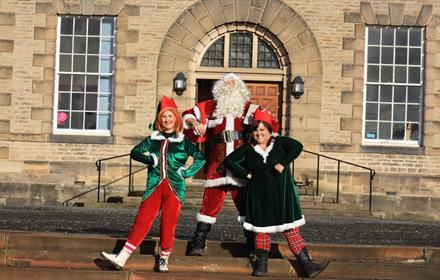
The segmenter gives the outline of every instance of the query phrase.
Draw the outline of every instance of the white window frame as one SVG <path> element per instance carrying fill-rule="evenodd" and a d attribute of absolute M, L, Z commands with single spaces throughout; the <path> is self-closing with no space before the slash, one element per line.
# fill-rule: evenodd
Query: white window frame
<path fill-rule="evenodd" d="M 419 27 L 421 31 L 421 42 L 420 49 L 421 47 L 420 68 L 420 84 L 408 83 L 408 78 L 406 83 L 387 83 L 381 82 L 381 72 L 379 68 L 379 82 L 368 82 L 367 77 L 368 65 L 384 65 L 381 61 L 381 51 L 380 51 L 378 64 L 372 63 L 368 63 L 368 47 L 377 45 L 369 45 L 368 42 L 369 29 L 375 26 L 367 26 L 365 34 L 365 46 L 364 69 L 363 101 L 362 137 L 362 145 L 369 146 L 383 146 L 406 147 L 419 147 L 421 146 L 423 131 L 423 106 L 424 84 L 424 75 L 425 37 L 425 28 Z M 392 86 L 420 86 L 421 96 L 419 100 L 419 119 L 418 123 L 419 127 L 419 134 L 417 140 L 404 140 L 382 139 L 368 139 L 365 135 L 366 125 L 367 119 L 366 121 L 367 89 L 367 85 L 377 85 L 380 87 L 381 85 Z M 395 64 L 395 60 L 396 38 L 394 38 L 393 51 L 393 64 L 384 64 L 395 66 L 401 64 Z M 379 127 L 380 106 L 378 106 L 378 118 L 377 122 Z M 409 65 L 409 52 L 407 52 L 407 68 Z M 391 110 L 391 123 L 393 123 L 393 110 Z M 405 100 L 405 105 L 412 104 Z M 382 49 L 382 43 L 380 42 L 378 46 Z M 389 103 L 394 104 L 394 100 L 385 103 Z M 379 97 L 377 103 L 381 104 Z M 407 109 L 405 109 L 405 117 L 407 114 Z M 390 27 L 397 29 L 398 27 Z M 376 27 L 382 27 L 381 25 Z M 407 78 L 409 74 L 407 73 Z M 394 70 L 393 75 L 394 77 Z M 406 125 L 406 118 L 405 123 Z"/>
<path fill-rule="evenodd" d="M 84 72 L 73 72 L 73 58 L 72 61 L 72 72 L 60 72 L 60 63 L 61 23 L 61 18 L 70 16 L 64 15 L 59 15 L 57 21 L 57 32 L 56 55 L 55 53 L 56 60 L 55 71 L 54 92 L 53 135 L 70 135 L 111 136 L 114 114 L 114 103 L 115 81 L 115 69 L 116 47 L 116 36 L 117 18 L 108 16 L 104 18 L 114 18 L 113 31 L 113 36 L 102 36 L 102 20 L 100 31 L 99 38 L 106 37 L 113 38 L 113 55 L 104 55 L 107 56 L 112 57 L 112 72 L 106 73 L 101 72 L 100 64 L 98 68 L 99 72 L 94 73 Z M 113 80 L 110 86 L 110 111 L 104 111 L 109 113 L 110 117 L 110 125 L 109 129 L 98 129 L 98 120 L 97 118 L 96 129 L 86 129 L 58 128 L 57 124 L 59 93 L 59 74 L 68 74 L 93 75 L 109 77 Z M 98 116 L 100 112 L 105 112 L 99 110 L 99 97 L 103 94 L 100 94 L 100 83 L 98 77 L 98 88 L 96 93 L 97 95 L 96 113 Z M 70 17 L 87 17 L 92 18 L 93 16 L 76 15 Z M 86 98 L 84 96 L 84 103 L 83 112 L 87 111 L 85 107 Z M 73 39 L 72 42 L 72 56 L 74 53 Z M 100 58 L 102 55 L 101 50 L 99 50 L 98 55 Z M 86 38 L 86 42 L 90 35 L 82 35 Z M 85 65 L 87 65 L 87 54 L 85 60 Z M 84 127 L 85 117 L 83 117 L 83 125 Z M 101 59 L 98 59 L 98 63 L 100 63 Z M 70 91 L 70 95 L 72 95 L 72 91 Z M 72 107 L 72 99 L 70 103 Z M 96 38 L 96 35 L 92 36 Z"/>

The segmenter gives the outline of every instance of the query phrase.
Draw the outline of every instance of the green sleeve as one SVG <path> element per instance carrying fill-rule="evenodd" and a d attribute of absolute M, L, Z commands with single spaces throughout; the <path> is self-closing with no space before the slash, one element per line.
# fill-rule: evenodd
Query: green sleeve
<path fill-rule="evenodd" d="M 152 138 L 148 137 L 138 144 L 132 149 L 130 154 L 131 158 L 135 160 L 150 166 L 154 164 L 154 160 L 152 156 L 143 154 L 150 151 L 151 143 L 151 139 Z"/>
<path fill-rule="evenodd" d="M 246 155 L 246 151 L 248 150 L 249 146 L 250 145 L 243 145 L 237 149 L 227 156 L 223 162 L 223 163 L 227 169 L 228 168 L 236 177 L 241 178 L 247 178 L 248 171 L 240 164 L 245 161 Z"/>
<path fill-rule="evenodd" d="M 278 136 L 277 139 L 285 152 L 285 156 L 281 159 L 279 163 L 283 165 L 284 167 L 288 165 L 300 155 L 303 149 L 303 145 L 298 141 L 290 137 Z"/>
<path fill-rule="evenodd" d="M 184 178 L 188 178 L 193 176 L 202 168 L 206 161 L 205 157 L 202 152 L 198 149 L 197 145 L 191 142 L 189 139 L 185 138 L 185 149 L 189 156 L 193 157 L 193 162 L 191 166 L 184 170 L 183 169 L 181 174 Z"/>

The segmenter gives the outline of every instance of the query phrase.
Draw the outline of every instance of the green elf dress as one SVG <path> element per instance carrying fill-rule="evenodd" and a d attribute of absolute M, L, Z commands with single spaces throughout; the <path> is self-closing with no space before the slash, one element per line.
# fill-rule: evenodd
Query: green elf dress
<path fill-rule="evenodd" d="M 180 202 L 184 202 L 186 189 L 185 179 L 191 177 L 201 169 L 205 162 L 205 157 L 191 140 L 185 137 L 183 133 L 172 133 L 172 135 L 164 135 L 167 134 L 157 131 L 153 131 L 150 136 L 146 137 L 143 141 L 134 147 L 131 152 L 132 158 L 148 165 L 148 176 L 145 191 L 142 200 L 148 198 L 156 189 L 162 180 L 167 179 L 173 192 L 175 193 Z M 185 164 L 190 155 L 194 160 L 192 165 L 186 169 Z"/>
<path fill-rule="evenodd" d="M 234 175 L 240 178 L 246 178 L 249 173 L 253 176 L 247 183 L 246 212 L 246 217 L 240 217 L 245 229 L 253 232 L 266 233 L 282 232 L 286 230 L 298 227 L 306 223 L 302 214 L 299 198 L 290 168 L 290 163 L 299 156 L 302 151 L 303 147 L 301 143 L 289 137 L 278 136 L 271 140 L 270 144 L 264 151 L 257 145 L 247 144 L 239 148 L 229 155 L 224 161 L 224 165 L 234 173 Z M 273 167 L 278 163 L 283 165 L 284 169 L 282 173 L 278 173 Z"/>

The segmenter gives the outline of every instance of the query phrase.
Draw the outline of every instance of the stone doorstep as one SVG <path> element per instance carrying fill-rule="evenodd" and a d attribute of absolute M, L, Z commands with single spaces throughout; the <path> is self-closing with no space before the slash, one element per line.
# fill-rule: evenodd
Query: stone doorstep
<path fill-rule="evenodd" d="M 403 264 L 390 264 L 362 262 L 346 262 L 332 261 L 322 276 L 332 278 L 351 278 L 374 279 L 386 277 L 388 279 L 437 279 L 439 268 L 435 265 Z M 7 266 L 23 268 L 53 268 L 74 270 L 79 269 L 88 269 L 92 270 L 111 269 L 111 267 L 108 263 L 101 259 L 98 253 L 81 253 L 59 252 L 35 251 L 22 251 L 10 250 L 7 254 Z M 238 276 L 245 275 L 250 275 L 252 269 L 248 264 L 248 258 L 215 257 L 199 257 L 171 256 L 169 266 L 171 271 L 180 272 L 186 272 L 191 271 L 195 273 L 201 272 L 206 273 L 224 273 L 233 274 Z M 286 259 L 269 259 L 270 276 L 279 276 L 284 277 L 291 276 L 298 276 L 299 268 L 295 261 L 291 261 Z M 124 270 L 133 271 L 151 271 L 154 267 L 156 263 L 156 257 L 149 255 L 134 255 L 127 262 Z"/>
<path fill-rule="evenodd" d="M 313 243 L 307 245 L 311 255 L 317 259 L 327 258 L 332 260 L 347 261 L 387 262 L 398 263 L 423 263 L 428 259 L 430 264 L 440 263 L 440 248 L 430 248 L 411 246 L 383 246 L 365 245 L 321 244 Z M 118 239 L 96 234 L 92 235 L 84 234 L 42 233 L 37 233 L 6 231 L 0 233 L 5 235 L 6 239 L 3 249 L 16 251 L 20 250 L 41 251 L 55 251 L 60 252 L 62 251 L 84 253 L 98 253 L 102 251 L 117 251 L 121 249 L 125 243 L 125 239 Z M 212 241 L 208 240 L 208 249 L 205 256 L 210 257 L 239 257 L 243 258 L 247 257 L 247 249 L 244 243 L 218 241 Z M 158 251 L 158 238 L 145 240 L 135 254 L 150 255 L 156 255 Z M 292 254 L 286 243 L 273 243 L 271 250 L 271 258 L 292 258 Z M 187 240 L 176 240 L 173 250 L 173 256 L 184 256 Z"/>

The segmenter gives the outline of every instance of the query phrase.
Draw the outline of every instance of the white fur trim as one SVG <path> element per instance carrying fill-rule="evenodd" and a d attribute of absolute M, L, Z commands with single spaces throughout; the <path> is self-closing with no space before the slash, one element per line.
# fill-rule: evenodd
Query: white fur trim
<path fill-rule="evenodd" d="M 191 129 L 191 126 L 187 124 L 187 121 L 191 119 L 197 120 L 196 119 L 196 117 L 195 116 L 190 114 L 187 114 L 183 116 L 184 128 L 186 130 Z"/>
<path fill-rule="evenodd" d="M 198 213 L 197 214 L 196 218 L 198 222 L 204 222 L 212 225 L 213 224 L 216 222 L 216 218 L 214 217 L 209 216 Z"/>
<path fill-rule="evenodd" d="M 170 142 L 174 142 L 172 143 L 178 142 L 182 142 L 184 139 L 184 134 L 182 133 L 177 133 L 176 136 L 178 137 L 172 137 L 166 138 L 162 135 L 160 131 L 153 131 L 150 136 L 152 140 L 163 140 L 167 139 Z"/>
<path fill-rule="evenodd" d="M 237 218 L 238 222 L 244 223 L 245 221 L 245 216 L 238 216 Z"/>
<path fill-rule="evenodd" d="M 208 128 L 212 128 L 222 124 L 223 122 L 223 118 L 217 118 L 219 119 L 207 120 L 207 122 L 206 127 Z"/>
<path fill-rule="evenodd" d="M 183 166 L 182 166 L 178 168 L 177 172 L 179 176 L 183 179 L 185 179 L 183 175 L 181 174 L 182 170 L 186 170 L 187 169 Z"/>
<path fill-rule="evenodd" d="M 256 145 L 254 146 L 254 150 L 263 157 L 264 164 L 265 162 L 266 164 L 267 157 L 272 149 L 273 147 L 274 142 L 272 141 L 268 147 L 264 151 L 260 146 Z"/>
<path fill-rule="evenodd" d="M 183 133 L 179 133 L 178 132 L 177 137 L 171 137 L 167 138 L 168 141 L 174 143 L 182 142 L 184 139 L 184 135 Z"/>
<path fill-rule="evenodd" d="M 221 186 L 226 185 L 231 185 L 241 187 L 246 185 L 247 181 L 247 180 L 234 177 L 230 176 L 231 177 L 223 177 L 215 179 L 213 179 L 203 180 L 203 187 L 205 188 Z"/>
<path fill-rule="evenodd" d="M 202 118 L 200 109 L 196 106 L 194 106 L 193 109 L 194 115 L 197 120 L 201 123 L 202 123 Z"/>
<path fill-rule="evenodd" d="M 243 223 L 243 227 L 247 230 L 260 233 L 272 233 L 281 232 L 298 227 L 299 227 L 305 224 L 305 222 L 304 215 L 301 216 L 303 217 L 299 220 L 294 221 L 293 223 L 289 223 L 280 225 L 269 226 L 265 227 L 258 227 L 246 222 Z"/>
<path fill-rule="evenodd" d="M 153 167 L 159 166 L 158 165 L 158 157 L 154 154 L 150 154 L 150 155 L 153 159 L 154 165 L 153 163 Z"/>

